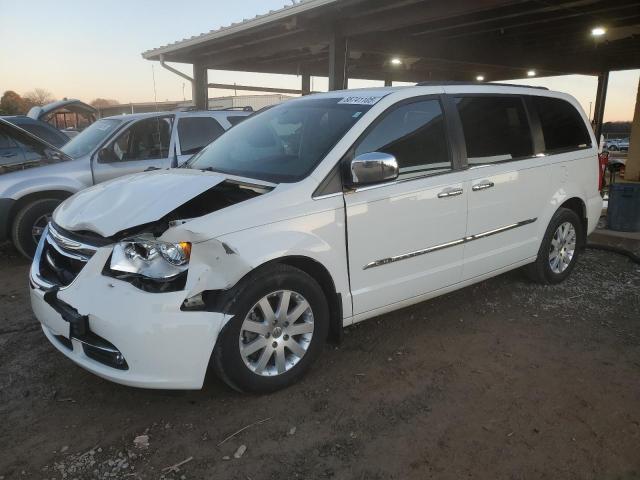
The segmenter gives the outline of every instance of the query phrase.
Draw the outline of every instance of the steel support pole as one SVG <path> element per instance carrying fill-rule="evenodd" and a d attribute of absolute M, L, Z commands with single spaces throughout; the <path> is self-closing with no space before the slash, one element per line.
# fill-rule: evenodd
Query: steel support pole
<path fill-rule="evenodd" d="M 311 92 L 311 87 L 310 82 L 311 78 L 310 74 L 307 73 L 303 73 L 301 77 L 301 87 L 302 95 L 309 95 Z"/>
<path fill-rule="evenodd" d="M 330 39 L 329 46 L 329 90 L 337 90 L 346 89 L 348 84 L 347 73 L 348 51 L 348 42 L 346 38 L 334 30 Z"/>
<path fill-rule="evenodd" d="M 196 109 L 200 110 L 204 110 L 208 109 L 208 72 L 206 66 L 194 62 L 193 67 L 192 98 L 192 100 Z"/>
<path fill-rule="evenodd" d="M 625 181 L 640 181 L 640 80 L 639 80 L 631 132 L 629 150 L 625 170 Z"/>
<path fill-rule="evenodd" d="M 594 132 L 599 146 L 600 139 L 602 132 L 602 127 L 604 115 L 609 76 L 609 71 L 607 70 L 600 73 L 598 77 L 598 82 L 596 99 L 593 122 L 594 126 Z"/>

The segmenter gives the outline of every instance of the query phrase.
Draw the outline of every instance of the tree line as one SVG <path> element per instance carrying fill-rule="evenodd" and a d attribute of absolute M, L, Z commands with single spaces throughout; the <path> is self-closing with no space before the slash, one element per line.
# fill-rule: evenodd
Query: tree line
<path fill-rule="evenodd" d="M 47 89 L 37 88 L 21 95 L 12 90 L 6 90 L 0 98 L 0 115 L 26 115 L 30 109 L 35 106 L 42 106 L 57 100 Z M 96 98 L 89 103 L 96 108 L 103 108 L 107 106 L 115 105 L 119 104 L 118 100 L 101 98 Z"/>

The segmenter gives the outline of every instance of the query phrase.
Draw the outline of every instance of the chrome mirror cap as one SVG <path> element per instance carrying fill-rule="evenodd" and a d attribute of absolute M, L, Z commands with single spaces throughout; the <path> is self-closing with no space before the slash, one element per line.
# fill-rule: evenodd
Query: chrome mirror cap
<path fill-rule="evenodd" d="M 399 169 L 396 158 L 390 154 L 379 152 L 370 152 L 368 153 L 360 154 L 351 161 L 350 171 L 352 185 L 356 186 L 361 185 L 367 185 L 387 181 L 394 180 L 398 177 Z"/>

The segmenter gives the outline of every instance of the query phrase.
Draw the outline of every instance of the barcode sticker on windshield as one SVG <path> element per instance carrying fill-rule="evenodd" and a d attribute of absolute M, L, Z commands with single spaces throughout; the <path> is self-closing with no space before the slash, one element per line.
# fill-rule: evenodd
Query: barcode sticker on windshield
<path fill-rule="evenodd" d="M 379 101 L 383 96 L 349 96 L 341 99 L 338 103 L 339 104 L 365 105 L 373 105 Z"/>

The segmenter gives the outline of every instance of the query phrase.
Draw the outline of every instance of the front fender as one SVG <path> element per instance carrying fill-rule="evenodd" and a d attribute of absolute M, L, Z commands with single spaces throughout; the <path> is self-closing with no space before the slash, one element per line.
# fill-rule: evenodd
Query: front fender
<path fill-rule="evenodd" d="M 60 176 L 44 176 L 42 177 L 23 179 L 8 185 L 1 196 L 4 198 L 10 198 L 17 200 L 28 195 L 48 191 L 63 191 L 72 194 L 88 186 L 73 178 L 67 178 Z"/>
<path fill-rule="evenodd" d="M 350 311 L 344 217 L 344 208 L 338 208 L 242 230 L 208 240 L 202 240 L 202 234 L 196 234 L 188 229 L 188 223 L 168 230 L 160 239 L 170 241 L 192 241 L 193 245 L 186 288 L 189 297 L 207 290 L 225 290 L 231 288 L 248 273 L 266 263 L 280 258 L 292 256 L 309 258 L 323 265 L 332 277 L 337 293 L 342 294 L 345 311 Z"/>

